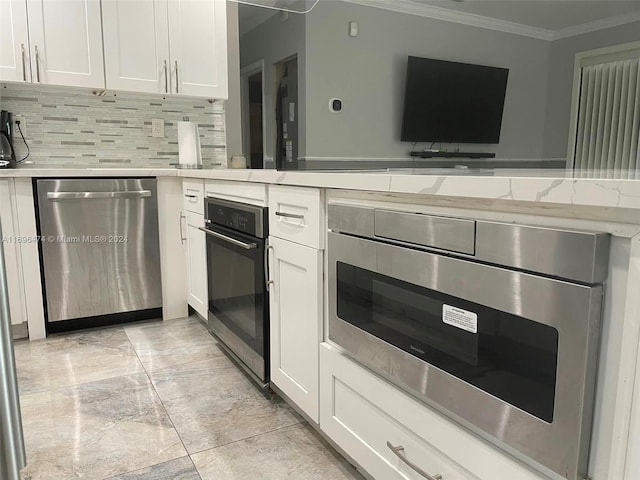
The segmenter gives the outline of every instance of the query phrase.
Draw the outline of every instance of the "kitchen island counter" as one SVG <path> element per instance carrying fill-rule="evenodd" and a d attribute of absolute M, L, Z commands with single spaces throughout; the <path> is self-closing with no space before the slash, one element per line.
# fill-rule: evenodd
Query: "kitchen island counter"
<path fill-rule="evenodd" d="M 545 204 L 549 214 L 562 213 L 552 211 L 563 205 L 562 214 L 568 214 L 567 207 L 571 206 L 576 216 L 584 218 L 583 208 L 597 208 L 597 218 L 605 221 L 609 213 L 623 221 L 631 222 L 640 209 L 640 174 L 621 172 L 575 172 L 571 170 L 486 169 L 389 169 L 358 171 L 292 171 L 229 169 L 180 170 L 173 168 L 61 168 L 30 167 L 0 171 L 0 178 L 51 177 L 123 177 L 148 176 L 197 178 L 362 191 L 397 194 L 410 194 L 433 197 L 443 197 L 475 202 L 479 200 L 483 208 L 491 207 L 491 201 Z M 620 210 L 615 216 L 611 210 Z"/>

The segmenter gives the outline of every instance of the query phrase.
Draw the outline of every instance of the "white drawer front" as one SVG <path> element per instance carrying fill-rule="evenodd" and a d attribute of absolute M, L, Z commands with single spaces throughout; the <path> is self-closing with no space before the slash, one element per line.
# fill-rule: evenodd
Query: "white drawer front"
<path fill-rule="evenodd" d="M 314 188 L 271 186 L 269 190 L 269 221 L 270 235 L 318 249 L 324 249 L 324 208 L 321 190 Z"/>
<path fill-rule="evenodd" d="M 205 196 L 219 198 L 244 203 L 261 206 L 266 206 L 267 202 L 266 185 L 259 183 L 244 182 L 217 180 L 205 180 Z"/>
<path fill-rule="evenodd" d="M 192 179 L 183 179 L 183 209 L 187 211 L 203 215 L 204 213 L 204 180 Z"/>
<path fill-rule="evenodd" d="M 418 467 L 432 476 L 441 475 L 443 480 L 493 480 L 500 479 L 521 480 L 540 480 L 545 477 L 539 475 L 394 387 L 327 344 L 321 344 L 320 354 L 321 368 L 320 424 L 322 430 L 365 470 L 376 479 L 399 479 L 424 480 L 425 478 L 394 454 L 387 444 L 405 447 L 401 454 Z"/>

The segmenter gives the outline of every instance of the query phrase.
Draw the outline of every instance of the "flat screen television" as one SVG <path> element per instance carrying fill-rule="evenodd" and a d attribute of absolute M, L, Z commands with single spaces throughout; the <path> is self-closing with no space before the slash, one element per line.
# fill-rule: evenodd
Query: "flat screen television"
<path fill-rule="evenodd" d="M 504 103 L 509 69 L 408 56 L 401 140 L 409 142 L 432 142 L 455 143 L 499 144 Z"/>

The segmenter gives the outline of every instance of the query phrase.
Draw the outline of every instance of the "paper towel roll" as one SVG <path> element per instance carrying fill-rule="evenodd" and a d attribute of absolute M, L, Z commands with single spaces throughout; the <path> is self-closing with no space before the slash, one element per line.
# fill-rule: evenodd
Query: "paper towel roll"
<path fill-rule="evenodd" d="M 196 123 L 187 121 L 178 121 L 178 126 L 179 168 L 200 168 L 202 165 L 200 138 L 198 128 Z"/>

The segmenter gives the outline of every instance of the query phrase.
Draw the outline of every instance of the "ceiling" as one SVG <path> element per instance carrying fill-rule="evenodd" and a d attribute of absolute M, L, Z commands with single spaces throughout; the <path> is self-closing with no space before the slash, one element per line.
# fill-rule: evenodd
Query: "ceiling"
<path fill-rule="evenodd" d="M 640 0 L 450 0 L 343 0 L 343 1 L 433 18 L 503 31 L 548 40 L 554 40 L 640 20 Z M 239 9 L 240 31 L 241 36 L 279 12 L 271 8 L 263 8 L 240 4 Z M 267 4 L 282 5 L 283 0 L 233 0 L 238 1 L 260 2 Z M 320 2 L 329 2 L 335 0 L 320 0 Z"/>
<path fill-rule="evenodd" d="M 556 31 L 583 24 L 619 16 L 631 14 L 640 14 L 640 0 L 631 1 L 613 0 L 551 0 L 466 0 L 462 1 L 444 0 L 411 0 L 415 3 L 419 3 L 516 23 L 545 30 Z"/>
<path fill-rule="evenodd" d="M 253 29 L 274 15 L 278 14 L 279 11 L 268 8 L 264 8 L 242 4 L 238 4 L 239 32 L 242 35 Z"/>

